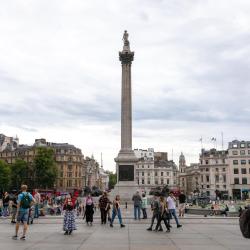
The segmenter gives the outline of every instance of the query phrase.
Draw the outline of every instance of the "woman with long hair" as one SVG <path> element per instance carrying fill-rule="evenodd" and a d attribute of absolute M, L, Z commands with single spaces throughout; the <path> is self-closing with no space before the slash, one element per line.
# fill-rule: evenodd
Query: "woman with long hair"
<path fill-rule="evenodd" d="M 69 196 L 67 196 L 64 203 L 63 210 L 65 210 L 64 218 L 63 229 L 65 231 L 64 235 L 70 235 L 74 229 L 75 230 L 76 230 L 75 219 L 74 209 L 75 207 L 74 201 L 72 199 L 70 194 Z"/>
<path fill-rule="evenodd" d="M 110 224 L 110 227 L 113 227 L 113 223 L 116 216 L 117 215 L 119 220 L 120 226 L 121 228 L 126 226 L 122 223 L 121 211 L 120 206 L 120 196 L 118 195 L 116 195 L 115 200 L 113 202 L 112 217 Z"/>
<path fill-rule="evenodd" d="M 157 225 L 155 229 L 155 231 L 158 231 L 158 228 L 160 228 L 159 231 L 162 231 L 161 222 L 162 221 L 164 221 L 164 223 L 167 229 L 167 232 L 170 232 L 170 226 L 169 222 L 170 218 L 169 212 L 167 206 L 167 204 L 165 200 L 164 196 L 160 196 L 160 201 L 159 199 L 160 207 L 160 212 L 158 221 Z"/>

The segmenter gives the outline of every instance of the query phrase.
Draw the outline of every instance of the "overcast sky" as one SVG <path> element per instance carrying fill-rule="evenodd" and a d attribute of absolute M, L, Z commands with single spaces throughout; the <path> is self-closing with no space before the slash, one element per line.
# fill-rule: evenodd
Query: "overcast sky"
<path fill-rule="evenodd" d="M 203 137 L 203 143 L 207 150 L 212 147 L 211 137 L 217 137 L 217 148 L 221 149 L 221 132 L 224 132 L 224 149 L 232 139 L 250 140 L 249 124 L 250 118 L 250 1 L 246 0 L 118 0 L 14 0 L 10 1 L 0 0 L 0 133 L 10 136 L 17 134 L 22 144 L 32 144 L 36 138 L 45 138 L 49 141 L 58 142 L 67 142 L 81 148 L 84 155 L 93 155 L 99 162 L 102 151 L 105 169 L 115 170 L 114 160 L 120 148 L 120 114 L 121 68 L 117 52 L 122 49 L 122 37 L 124 29 L 128 30 L 131 49 L 136 52 L 132 68 L 133 104 L 133 148 L 152 148 L 156 151 L 167 151 L 176 162 L 182 150 L 188 163 L 197 162 L 201 146 L 198 138 Z"/>

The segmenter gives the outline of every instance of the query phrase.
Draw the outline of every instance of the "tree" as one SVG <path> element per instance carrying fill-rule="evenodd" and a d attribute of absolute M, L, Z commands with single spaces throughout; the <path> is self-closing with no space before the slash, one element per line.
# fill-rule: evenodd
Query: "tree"
<path fill-rule="evenodd" d="M 11 185 L 12 189 L 14 189 L 18 190 L 22 184 L 27 184 L 30 188 L 31 183 L 31 179 L 30 178 L 31 174 L 31 170 L 27 162 L 21 159 L 16 159 L 15 163 L 12 164 L 11 169 Z"/>
<path fill-rule="evenodd" d="M 34 186 L 40 188 L 53 188 L 57 177 L 57 169 L 56 164 L 54 158 L 54 152 L 52 148 L 38 147 L 36 155 L 34 159 Z"/>
<path fill-rule="evenodd" d="M 117 176 L 116 172 L 115 174 L 112 172 L 108 172 L 109 176 L 109 189 L 113 189 L 115 185 L 117 182 Z"/>
<path fill-rule="evenodd" d="M 11 173 L 10 166 L 5 162 L 1 160 L 0 161 L 0 192 L 6 190 L 8 190 L 10 186 L 10 177 Z"/>

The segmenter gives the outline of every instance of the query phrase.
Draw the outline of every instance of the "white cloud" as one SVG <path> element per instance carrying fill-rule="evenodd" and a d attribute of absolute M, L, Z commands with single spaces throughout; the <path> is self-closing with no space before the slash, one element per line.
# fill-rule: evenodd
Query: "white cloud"
<path fill-rule="evenodd" d="M 120 143 L 120 100 L 121 68 L 117 53 L 122 47 L 122 34 L 124 29 L 129 30 L 131 47 L 135 52 L 135 60 L 132 65 L 134 117 L 134 147 L 144 148 L 153 147 L 157 150 L 168 151 L 170 155 L 173 147 L 175 161 L 182 150 L 188 157 L 188 161 L 197 161 L 200 148 L 198 141 L 201 135 L 208 138 L 220 135 L 221 131 L 225 131 L 225 140 L 240 139 L 248 139 L 250 79 L 249 61 L 250 1 L 222 0 L 192 0 L 122 1 L 112 0 L 108 1 L 94 0 L 84 1 L 78 0 L 72 1 L 68 0 L 6 1 L 0 0 L 1 7 L 0 12 L 0 129 L 4 134 L 13 135 L 18 134 L 23 143 L 32 143 L 37 137 L 46 137 L 49 141 L 68 142 L 82 148 L 84 154 L 94 154 L 98 158 L 103 151 L 104 162 L 109 169 L 114 169 L 114 158 L 119 151 Z M 207 147 L 213 146 L 210 142 Z"/>

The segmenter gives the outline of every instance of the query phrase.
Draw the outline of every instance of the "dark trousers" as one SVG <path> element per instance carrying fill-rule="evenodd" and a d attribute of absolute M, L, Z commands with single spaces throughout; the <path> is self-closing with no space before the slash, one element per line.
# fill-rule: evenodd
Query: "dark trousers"
<path fill-rule="evenodd" d="M 159 218 L 159 214 L 153 213 L 153 216 L 152 216 L 150 228 L 152 228 L 155 220 L 157 220 L 157 224 L 158 224 Z M 161 225 L 160 223 L 160 226 L 162 229 Z"/>
<path fill-rule="evenodd" d="M 106 224 L 107 218 L 107 210 L 104 208 L 100 208 L 101 216 L 101 222 L 105 224 Z"/>
<path fill-rule="evenodd" d="M 143 219 L 147 219 L 147 215 L 146 208 L 142 208 L 143 215 Z"/>
<path fill-rule="evenodd" d="M 166 225 L 167 230 L 171 230 L 170 229 L 169 219 L 162 217 L 164 216 L 159 216 L 159 217 L 155 230 L 162 229 L 161 222 L 162 221 L 164 221 L 165 227 Z"/>

